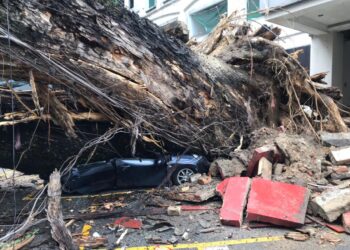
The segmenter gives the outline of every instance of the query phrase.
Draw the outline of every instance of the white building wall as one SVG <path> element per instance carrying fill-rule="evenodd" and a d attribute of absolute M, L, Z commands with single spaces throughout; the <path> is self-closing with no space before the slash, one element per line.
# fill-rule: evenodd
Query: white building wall
<path fill-rule="evenodd" d="M 281 27 L 282 31 L 281 35 L 276 41 L 286 49 L 289 49 L 311 45 L 310 74 L 322 72 L 328 72 L 325 81 L 330 85 L 337 86 L 344 90 L 345 96 L 344 100 L 347 99 L 350 106 L 350 69 L 350 42 L 345 42 L 342 33 L 338 32 L 321 32 L 324 34 L 318 34 L 311 37 L 306 33 L 298 31 L 298 27 L 293 20 L 285 19 L 286 24 L 289 28 L 270 23 L 269 23 L 264 16 L 249 21 L 255 29 L 264 24 Z M 186 24 L 189 30 L 190 38 L 195 35 L 198 28 L 191 18 L 191 14 L 204 9 L 218 3 L 223 0 L 172 0 L 165 2 L 162 0 L 157 0 L 157 8 L 153 10 L 148 11 L 148 0 L 134 0 L 134 6 L 133 10 L 141 16 L 146 17 L 153 21 L 157 24 L 161 26 L 176 20 L 181 21 Z M 227 0 L 228 6 L 228 15 L 236 10 L 238 16 L 237 20 L 247 20 L 247 0 Z M 272 2 L 279 4 L 283 0 L 260 0 L 268 3 Z M 124 0 L 127 7 L 129 0 Z M 197 37 L 199 41 L 205 37 Z"/>
<path fill-rule="evenodd" d="M 181 21 L 185 23 L 189 30 L 189 34 L 190 38 L 197 35 L 199 27 L 194 23 L 191 17 L 191 14 L 207 8 L 218 3 L 222 2 L 224 0 L 174 0 L 166 2 L 162 0 L 157 0 L 157 8 L 153 10 L 148 11 L 148 0 L 134 0 L 134 6 L 133 10 L 141 16 L 147 18 L 151 20 L 158 25 L 162 26 L 175 20 Z M 243 8 L 244 4 L 241 3 L 247 0 L 240 1 L 232 0 L 228 0 L 228 13 L 231 13 L 239 7 Z M 125 6 L 128 7 L 129 5 L 129 1 L 125 0 Z M 203 39 L 203 37 L 199 36 L 195 38 L 199 40 Z"/>
<path fill-rule="evenodd" d="M 325 35 L 312 36 L 311 56 L 310 69 L 310 74 L 314 74 L 322 72 L 328 72 L 325 81 L 330 85 L 342 87 L 343 83 L 343 56 L 344 38 L 342 34 L 337 32 L 333 32 Z"/>
<path fill-rule="evenodd" d="M 228 0 L 228 14 L 230 14 L 235 11 L 236 11 L 238 15 L 245 19 L 245 17 L 247 13 L 247 4 L 246 0 L 240 0 L 242 1 L 236 0 Z"/>
<path fill-rule="evenodd" d="M 343 100 L 344 104 L 350 106 L 350 42 L 349 40 L 344 43 L 343 70 L 343 96 L 344 94 Z"/>
<path fill-rule="evenodd" d="M 258 29 L 261 25 L 265 24 L 269 26 L 282 28 L 281 29 L 282 31 L 279 37 L 274 41 L 276 42 L 286 49 L 289 49 L 311 45 L 311 41 L 312 41 L 311 37 L 307 34 L 293 29 L 287 28 L 283 26 L 272 23 L 265 20 L 264 16 L 255 19 L 250 21 L 253 29 Z"/>
<path fill-rule="evenodd" d="M 134 0 L 134 6 L 133 10 L 143 17 L 147 17 L 148 18 L 160 26 L 162 26 L 175 20 L 181 21 L 185 23 L 189 30 L 189 34 L 190 38 L 196 35 L 198 28 L 191 18 L 191 14 L 223 1 L 221 0 L 174 0 L 165 2 L 162 0 L 157 0 L 157 8 L 148 12 L 148 0 Z M 280 26 L 282 29 L 282 33 L 280 37 L 277 41 L 280 45 L 287 49 L 310 45 L 311 43 L 311 39 L 308 34 L 299 32 L 299 31 Z M 228 6 L 228 15 L 236 11 L 238 16 L 237 20 L 245 21 L 247 18 L 247 0 L 227 0 Z M 258 28 L 260 25 L 265 24 L 276 26 L 278 25 L 267 22 L 263 16 L 251 21 L 253 28 Z M 128 7 L 129 0 L 125 0 L 125 5 Z M 200 40 L 204 38 L 200 36 L 196 39 Z"/>
<path fill-rule="evenodd" d="M 333 58 L 332 62 L 333 62 L 331 70 L 332 74 L 332 78 L 330 83 L 334 86 L 339 87 L 342 91 L 343 89 L 343 79 L 344 64 L 343 66 L 344 58 L 344 46 L 345 44 L 344 37 L 343 33 L 339 32 L 334 32 L 330 34 L 333 36 Z"/>

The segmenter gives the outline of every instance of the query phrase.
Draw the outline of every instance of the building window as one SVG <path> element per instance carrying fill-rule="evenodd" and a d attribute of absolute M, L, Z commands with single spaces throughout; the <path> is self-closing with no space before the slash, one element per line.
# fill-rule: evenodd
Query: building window
<path fill-rule="evenodd" d="M 195 13 L 191 14 L 192 22 L 193 36 L 202 36 L 207 34 L 211 32 L 216 26 L 219 22 L 223 14 L 227 14 L 227 0 L 226 0 L 217 4 L 202 10 Z"/>
<path fill-rule="evenodd" d="M 247 3 L 247 12 L 248 10 L 247 19 L 250 20 L 261 16 L 261 13 L 259 13 L 260 5 L 260 0 L 248 0 Z"/>
<path fill-rule="evenodd" d="M 134 8 L 134 0 L 129 0 L 129 7 L 130 9 Z"/>
<path fill-rule="evenodd" d="M 309 72 L 310 68 L 310 50 L 311 46 L 309 45 L 305 45 L 307 46 L 298 47 L 290 49 L 287 49 L 286 52 L 290 54 L 298 50 L 303 50 L 303 53 L 299 56 L 298 60 L 303 67 Z"/>
<path fill-rule="evenodd" d="M 156 0 L 148 0 L 149 4 L 149 9 L 152 9 L 156 7 Z"/>

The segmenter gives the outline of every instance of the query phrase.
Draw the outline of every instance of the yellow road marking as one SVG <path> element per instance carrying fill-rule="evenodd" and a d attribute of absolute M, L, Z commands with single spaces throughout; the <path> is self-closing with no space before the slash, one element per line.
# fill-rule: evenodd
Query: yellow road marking
<path fill-rule="evenodd" d="M 72 199 L 90 198 L 99 197 L 106 197 L 116 195 L 130 194 L 134 192 L 144 192 L 149 193 L 147 192 L 152 192 L 152 189 L 148 190 L 142 190 L 124 191 L 117 191 L 113 192 L 105 193 L 90 195 L 79 195 L 73 196 L 75 195 L 69 196 L 62 196 L 61 199 L 69 200 Z M 26 201 L 27 200 L 32 200 L 35 195 L 37 191 L 34 192 L 29 194 L 22 199 L 22 200 Z"/>
<path fill-rule="evenodd" d="M 207 248 L 214 247 L 226 246 L 235 245 L 245 244 L 260 243 L 278 241 L 282 240 L 285 238 L 282 236 L 272 236 L 270 237 L 259 237 L 255 238 L 237 239 L 233 240 L 217 241 L 211 242 L 191 243 L 185 244 L 169 245 L 147 246 L 132 247 L 124 248 L 117 248 L 114 250 L 160 250 L 181 249 L 186 249 L 195 248 L 199 250 L 203 250 Z"/>
<path fill-rule="evenodd" d="M 115 191 L 117 192 L 104 193 L 92 195 L 85 195 L 69 196 L 63 196 L 60 198 L 65 199 L 76 199 L 87 198 L 102 197 L 106 197 L 114 195 L 129 194 L 130 194 L 134 191 Z"/>

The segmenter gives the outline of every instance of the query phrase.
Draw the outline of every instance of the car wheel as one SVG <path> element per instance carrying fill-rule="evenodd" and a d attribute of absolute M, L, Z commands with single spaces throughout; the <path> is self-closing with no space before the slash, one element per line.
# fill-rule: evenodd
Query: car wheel
<path fill-rule="evenodd" d="M 65 194 L 73 194 L 74 193 L 70 188 L 65 185 L 62 185 L 62 192 Z"/>
<path fill-rule="evenodd" d="M 67 180 L 69 181 L 65 180 L 61 180 L 61 184 L 62 192 L 65 194 L 71 194 L 75 193 L 74 189 L 72 189 L 71 183 L 75 181 L 74 178 L 70 178 L 72 179 Z"/>
<path fill-rule="evenodd" d="M 194 174 L 194 171 L 191 169 L 187 167 L 183 167 L 178 169 L 174 172 L 172 179 L 174 184 L 179 185 L 190 181 L 190 177 Z"/>

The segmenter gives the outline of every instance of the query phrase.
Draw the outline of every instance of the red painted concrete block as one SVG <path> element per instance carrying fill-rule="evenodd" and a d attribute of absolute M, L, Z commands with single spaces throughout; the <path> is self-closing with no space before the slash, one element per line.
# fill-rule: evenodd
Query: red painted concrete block
<path fill-rule="evenodd" d="M 251 159 L 248 164 L 247 173 L 248 176 L 252 177 L 256 175 L 257 171 L 257 167 L 260 159 L 264 157 L 268 160 L 272 162 L 274 162 L 274 158 L 275 152 L 279 152 L 278 151 L 274 145 L 267 145 L 263 146 L 254 150 L 253 155 Z"/>
<path fill-rule="evenodd" d="M 222 224 L 234 226 L 241 226 L 243 219 L 243 214 L 246 203 L 251 181 L 249 177 L 232 177 L 228 179 L 226 189 L 224 193 L 223 200 L 223 204 L 220 210 L 220 219 Z"/>
<path fill-rule="evenodd" d="M 253 221 L 264 222 L 282 226 L 291 227 L 299 226 L 304 224 L 307 207 L 310 194 L 309 190 L 301 186 L 261 179 L 262 178 L 254 178 L 251 185 L 251 189 L 248 201 L 247 210 L 247 221 Z"/>
<path fill-rule="evenodd" d="M 223 197 L 228 183 L 230 179 L 231 178 L 227 178 L 225 179 L 216 186 L 216 192 L 219 196 Z"/>
<path fill-rule="evenodd" d="M 330 229 L 338 233 L 343 233 L 345 232 L 345 228 L 342 226 L 334 224 L 326 223 L 325 225 Z"/>
<path fill-rule="evenodd" d="M 343 214 L 342 217 L 343 226 L 346 232 L 349 233 L 350 233 L 350 212 L 347 212 Z"/>
<path fill-rule="evenodd" d="M 141 229 L 142 225 L 142 221 L 135 219 L 134 219 L 127 217 L 122 217 L 118 219 L 114 222 L 115 227 L 116 226 L 120 226 L 126 228 L 137 229 Z"/>
<path fill-rule="evenodd" d="M 346 166 L 334 166 L 336 167 L 332 167 L 332 169 L 334 172 L 338 174 L 347 173 L 349 172 L 349 168 Z"/>

